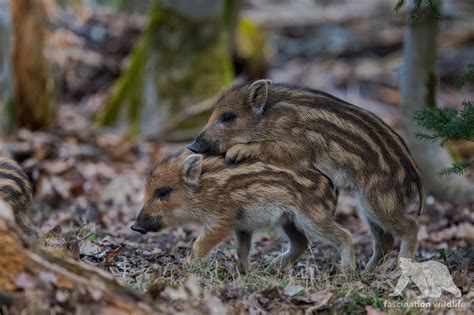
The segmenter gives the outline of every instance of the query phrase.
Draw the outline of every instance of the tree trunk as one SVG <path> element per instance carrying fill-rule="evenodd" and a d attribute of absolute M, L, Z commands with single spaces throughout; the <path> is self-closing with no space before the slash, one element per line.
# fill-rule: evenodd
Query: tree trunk
<path fill-rule="evenodd" d="M 128 123 L 130 135 L 160 135 L 162 139 L 169 140 L 176 136 L 162 130 L 166 122 L 189 106 L 210 98 L 231 83 L 233 75 L 230 32 L 234 0 L 198 0 L 194 1 L 180 0 L 162 0 L 151 6 L 148 25 L 130 57 L 128 67 L 119 79 L 113 89 L 105 110 L 99 120 L 100 124 L 110 125 L 120 121 Z M 201 128 L 207 119 L 207 112 L 202 115 L 188 120 L 182 123 L 181 129 L 193 130 Z"/>
<path fill-rule="evenodd" d="M 14 112 L 19 127 L 26 127 L 32 129 L 41 129 L 50 127 L 54 124 L 55 116 L 55 108 L 53 100 L 53 81 L 49 78 L 47 62 L 44 57 L 44 21 L 45 17 L 43 13 L 40 1 L 32 0 L 10 0 L 13 25 L 14 42 L 12 63 L 15 77 Z"/>
<path fill-rule="evenodd" d="M 436 142 L 417 139 L 415 133 L 424 131 L 413 119 L 414 113 L 424 108 L 436 106 L 436 91 L 438 79 L 435 66 L 436 60 L 438 25 L 438 21 L 424 8 L 420 14 L 419 22 L 413 23 L 408 20 L 405 32 L 403 59 L 400 81 L 402 97 L 401 112 L 401 122 L 405 132 L 405 138 L 412 153 L 422 172 L 427 192 L 440 200 L 454 202 L 474 202 L 474 184 L 465 177 L 454 175 L 441 178 L 436 175 L 440 169 L 451 165 L 453 161 L 448 151 Z M 437 1 L 439 8 L 441 3 Z"/>
<path fill-rule="evenodd" d="M 0 135 L 8 128 L 9 118 L 9 105 L 11 104 L 12 90 L 12 76 L 10 66 L 11 53 L 10 51 L 11 23 L 9 5 L 9 1 L 0 1 Z"/>

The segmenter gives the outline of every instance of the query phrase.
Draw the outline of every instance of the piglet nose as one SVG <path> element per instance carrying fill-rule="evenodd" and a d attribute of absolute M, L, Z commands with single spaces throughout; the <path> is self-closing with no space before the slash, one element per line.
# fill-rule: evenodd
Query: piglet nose
<path fill-rule="evenodd" d="M 134 224 L 130 227 L 133 230 L 142 234 L 146 234 L 148 232 L 145 229 L 136 223 Z"/>
<path fill-rule="evenodd" d="M 187 148 L 188 149 L 194 153 L 199 153 L 200 149 L 199 150 L 199 146 L 195 139 L 192 143 L 186 146 Z"/>
<path fill-rule="evenodd" d="M 201 133 L 196 137 L 192 143 L 187 146 L 188 149 L 194 153 L 206 153 L 210 150 L 211 144 L 211 142 Z"/>

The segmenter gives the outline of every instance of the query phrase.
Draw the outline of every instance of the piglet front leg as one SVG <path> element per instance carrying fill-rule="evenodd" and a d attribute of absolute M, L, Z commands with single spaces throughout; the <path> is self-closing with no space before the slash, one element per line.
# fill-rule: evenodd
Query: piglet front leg
<path fill-rule="evenodd" d="M 244 144 L 236 144 L 228 149 L 225 156 L 225 163 L 228 164 L 239 163 L 248 159 L 255 158 L 261 161 L 272 162 L 290 162 L 308 160 L 305 157 L 307 153 L 299 143 L 285 144 L 283 145 L 278 142 L 269 140 L 267 141 L 246 143 Z"/>
<path fill-rule="evenodd" d="M 220 223 L 222 224 L 216 224 L 210 227 L 206 227 L 199 237 L 194 242 L 191 254 L 188 258 L 188 263 L 192 263 L 199 259 L 205 258 L 209 254 L 210 250 L 220 243 L 220 242 L 229 237 L 233 230 L 229 225 Z"/>
<path fill-rule="evenodd" d="M 233 146 L 226 152 L 225 159 L 225 163 L 228 164 L 238 163 L 250 158 L 258 156 L 261 150 L 261 146 L 260 143 L 249 143 L 247 144 L 238 144 Z"/>

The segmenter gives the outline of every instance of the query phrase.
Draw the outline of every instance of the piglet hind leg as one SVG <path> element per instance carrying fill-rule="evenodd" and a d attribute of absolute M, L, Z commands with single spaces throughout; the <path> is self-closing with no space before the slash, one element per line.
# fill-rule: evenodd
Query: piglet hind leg
<path fill-rule="evenodd" d="M 415 256 L 417 251 L 418 244 L 417 240 L 418 230 L 418 224 L 416 220 L 410 217 L 404 217 L 403 223 L 400 227 L 401 242 L 400 249 L 399 257 L 408 259 L 415 260 Z"/>
<path fill-rule="evenodd" d="M 244 274 L 248 272 L 249 266 L 249 253 L 251 246 L 251 242 L 252 236 L 251 232 L 245 231 L 236 231 L 237 249 L 237 268 L 240 273 Z"/>
<path fill-rule="evenodd" d="M 386 188 L 382 191 L 375 188 L 361 192 L 359 198 L 361 205 L 359 209 L 363 216 L 367 219 L 372 236 L 374 245 L 373 254 L 366 267 L 367 271 L 372 272 L 384 257 L 389 253 L 393 246 L 393 236 L 400 237 L 401 241 L 399 257 L 414 260 L 417 249 L 417 242 L 418 224 L 415 218 L 407 213 L 408 204 L 416 190 L 414 187 L 405 194 L 401 193 L 405 190 L 403 185 L 395 185 L 391 182 L 382 182 L 381 185 Z"/>
<path fill-rule="evenodd" d="M 393 248 L 394 240 L 392 233 L 384 230 L 381 226 L 374 222 L 368 219 L 368 223 L 370 232 L 373 238 L 373 252 L 372 256 L 366 266 L 366 271 L 373 272 L 376 268 L 385 258 L 389 254 Z"/>
<path fill-rule="evenodd" d="M 341 267 L 344 272 L 352 273 L 356 269 L 355 255 L 352 238 L 349 232 L 338 225 L 332 218 L 324 216 L 320 217 L 310 216 L 305 216 L 299 220 L 299 225 L 303 227 L 306 235 L 310 238 L 316 240 L 321 239 L 326 241 L 333 245 L 338 247 L 341 259 Z"/>
<path fill-rule="evenodd" d="M 270 264 L 268 268 L 270 270 L 280 270 L 284 268 L 298 259 L 306 250 L 308 246 L 308 241 L 305 234 L 301 231 L 298 228 L 291 217 L 285 215 L 282 219 L 281 225 L 283 230 L 288 237 L 290 244 L 288 250 L 284 253 L 273 260 Z"/>
<path fill-rule="evenodd" d="M 414 218 L 407 214 L 405 210 L 400 208 L 392 209 L 384 209 L 381 211 L 371 211 L 370 207 L 366 215 L 369 223 L 369 227 L 374 240 L 374 246 L 373 255 L 366 266 L 366 270 L 370 272 L 374 270 L 380 262 L 390 251 L 393 245 L 393 235 L 400 237 L 401 241 L 399 257 L 414 260 L 417 249 L 417 243 L 418 223 Z"/>

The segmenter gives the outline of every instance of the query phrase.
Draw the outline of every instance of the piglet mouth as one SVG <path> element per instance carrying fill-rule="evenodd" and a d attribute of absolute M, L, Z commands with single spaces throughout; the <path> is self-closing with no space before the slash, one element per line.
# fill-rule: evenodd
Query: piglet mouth
<path fill-rule="evenodd" d="M 146 234 L 147 232 L 147 230 L 146 230 L 141 226 L 136 223 L 134 224 L 130 227 L 133 231 L 134 231 L 138 232 L 142 234 Z"/>
<path fill-rule="evenodd" d="M 216 141 L 212 143 L 209 148 L 204 154 L 214 156 L 225 156 L 226 151 L 224 148 L 224 147 L 220 141 Z"/>

